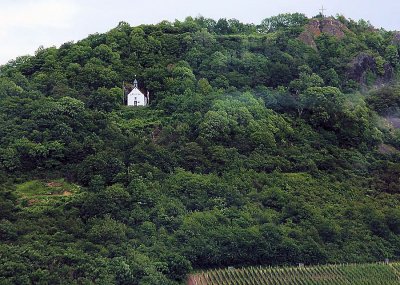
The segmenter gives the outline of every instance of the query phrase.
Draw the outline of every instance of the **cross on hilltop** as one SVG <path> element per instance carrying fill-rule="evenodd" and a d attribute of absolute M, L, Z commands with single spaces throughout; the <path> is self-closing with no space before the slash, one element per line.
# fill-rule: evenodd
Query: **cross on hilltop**
<path fill-rule="evenodd" d="M 321 14 L 321 15 L 324 19 L 324 16 L 325 18 L 324 11 L 328 10 L 323 7 L 325 6 L 322 6 L 321 10 L 320 8 Z"/>

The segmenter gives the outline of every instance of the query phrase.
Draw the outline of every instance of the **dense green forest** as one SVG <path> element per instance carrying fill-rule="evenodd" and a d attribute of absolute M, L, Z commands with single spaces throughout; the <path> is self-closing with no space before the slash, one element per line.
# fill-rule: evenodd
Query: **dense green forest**
<path fill-rule="evenodd" d="M 94 34 L 76 43 L 68 42 L 59 47 L 39 48 L 34 56 L 22 56 L 0 67 L 0 284 L 184 284 L 188 273 L 197 270 L 229 266 L 315 264 L 350 262 L 369 262 L 400 259 L 400 88 L 398 84 L 400 33 L 375 29 L 369 22 L 349 20 L 344 17 L 307 19 L 303 14 L 282 14 L 264 20 L 258 25 L 223 19 L 215 20 L 200 17 L 135 27 L 123 22 L 105 34 Z M 150 91 L 150 106 L 133 108 L 123 105 L 123 81 L 133 81 L 136 75 L 141 89 Z"/>

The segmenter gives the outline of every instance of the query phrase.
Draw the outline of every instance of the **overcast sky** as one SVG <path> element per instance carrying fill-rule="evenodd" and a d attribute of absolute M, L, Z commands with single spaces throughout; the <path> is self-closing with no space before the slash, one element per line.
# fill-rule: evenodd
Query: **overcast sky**
<path fill-rule="evenodd" d="M 175 19 L 182 20 L 187 16 L 202 16 L 216 19 L 223 18 L 235 18 L 243 22 L 259 24 L 264 18 L 282 13 L 293 12 L 301 12 L 310 17 L 317 14 L 322 5 L 327 9 L 326 14 L 331 15 L 341 14 L 354 20 L 363 19 L 368 20 L 376 27 L 382 27 L 388 30 L 400 30 L 400 18 L 398 14 L 400 10 L 400 0 L 394 0 L 362 0 L 341 0 L 335 1 L 319 0 L 248 0 L 242 1 L 232 0 L 90 0 L 0 0 L 0 64 L 4 64 L 9 60 L 21 55 L 32 54 L 41 44 L 45 47 L 56 46 L 68 41 L 76 41 L 96 32 L 103 33 L 114 27 L 121 21 L 127 22 L 133 26 L 144 24 L 158 23 L 163 20 L 175 21 Z"/>

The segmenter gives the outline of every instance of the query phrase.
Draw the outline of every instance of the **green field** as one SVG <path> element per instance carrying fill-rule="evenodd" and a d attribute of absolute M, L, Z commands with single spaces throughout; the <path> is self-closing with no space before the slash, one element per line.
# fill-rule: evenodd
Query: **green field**
<path fill-rule="evenodd" d="M 189 276 L 188 285 L 254 285 L 258 284 L 307 285 L 319 284 L 330 285 L 348 284 L 353 285 L 378 285 L 383 284 L 387 285 L 394 284 L 400 284 L 400 263 L 392 263 L 388 264 L 378 263 L 372 264 L 355 264 L 327 265 L 296 267 L 252 267 L 236 269 L 232 268 L 206 271 Z"/>
<path fill-rule="evenodd" d="M 35 207 L 45 206 L 51 204 L 64 198 L 64 197 L 68 197 L 79 192 L 79 186 L 69 183 L 62 179 L 47 181 L 35 180 L 31 180 L 17 185 L 15 192 L 20 201 L 23 206 L 37 206 Z"/>

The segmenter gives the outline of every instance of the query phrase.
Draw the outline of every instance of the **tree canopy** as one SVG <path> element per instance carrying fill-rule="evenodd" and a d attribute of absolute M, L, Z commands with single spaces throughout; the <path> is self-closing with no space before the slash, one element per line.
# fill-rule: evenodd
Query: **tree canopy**
<path fill-rule="evenodd" d="M 399 69 L 399 46 L 394 32 L 373 29 L 364 21 L 356 22 L 340 16 L 329 19 L 346 27 L 343 38 L 323 32 L 315 36 L 314 45 L 309 45 L 299 37 L 311 20 L 298 13 L 267 18 L 258 25 L 242 23 L 235 19 L 209 19 L 200 17 L 135 27 L 123 22 L 105 34 L 94 34 L 77 42 L 68 42 L 59 47 L 39 48 L 34 56 L 19 57 L 0 67 L 0 284 L 185 284 L 187 274 L 193 270 L 227 266 L 304 264 L 381 261 L 386 258 L 400 259 L 400 134 L 399 127 L 400 89 L 396 81 Z M 132 81 L 136 75 L 140 88 L 150 92 L 150 106 L 134 108 L 123 105 L 123 81 Z"/>

